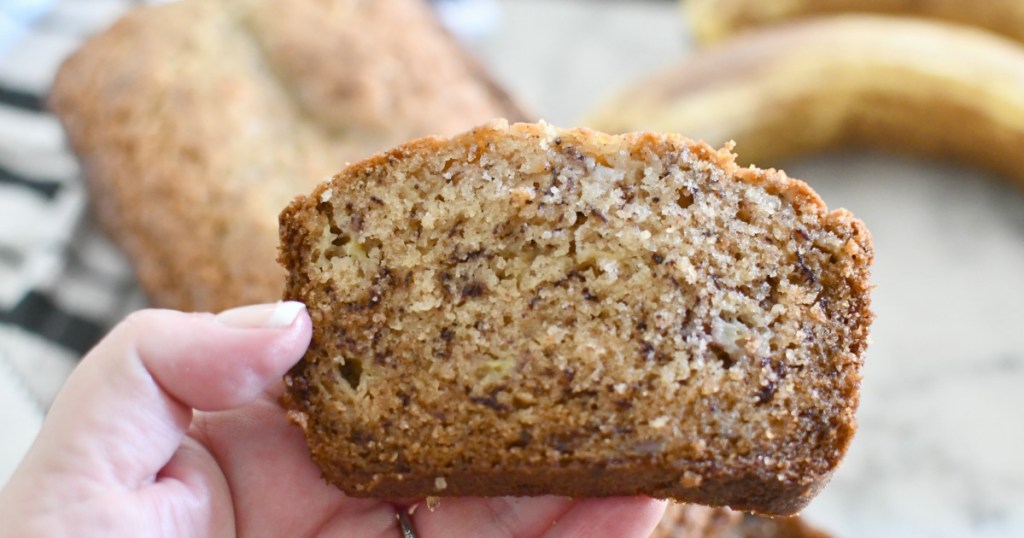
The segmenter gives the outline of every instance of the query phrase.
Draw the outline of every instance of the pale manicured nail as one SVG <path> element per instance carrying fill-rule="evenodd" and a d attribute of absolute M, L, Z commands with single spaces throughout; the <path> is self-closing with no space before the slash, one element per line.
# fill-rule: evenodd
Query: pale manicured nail
<path fill-rule="evenodd" d="M 282 328 L 291 325 L 305 307 L 304 303 L 293 301 L 283 301 L 278 303 L 254 305 L 235 308 L 219 313 L 215 319 L 221 324 L 235 328 Z"/>

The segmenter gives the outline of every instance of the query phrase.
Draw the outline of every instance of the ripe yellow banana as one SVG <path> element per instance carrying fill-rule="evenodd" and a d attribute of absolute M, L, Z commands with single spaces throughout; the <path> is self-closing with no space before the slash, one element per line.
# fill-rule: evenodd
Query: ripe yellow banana
<path fill-rule="evenodd" d="M 982 27 L 998 33 L 1024 41 L 1024 0 L 683 0 L 683 5 L 698 41 L 702 43 L 711 43 L 743 30 L 808 16 L 849 12 L 920 16 Z"/>
<path fill-rule="evenodd" d="M 754 31 L 701 53 L 620 93 L 585 120 L 586 126 L 610 132 L 649 130 L 676 132 L 717 145 L 736 140 L 739 154 L 749 163 L 774 167 L 781 159 L 838 146 L 865 146 L 942 158 L 965 160 L 1024 181 L 1024 49 L 1015 42 L 966 26 L 887 16 L 845 15 L 786 24 Z"/>

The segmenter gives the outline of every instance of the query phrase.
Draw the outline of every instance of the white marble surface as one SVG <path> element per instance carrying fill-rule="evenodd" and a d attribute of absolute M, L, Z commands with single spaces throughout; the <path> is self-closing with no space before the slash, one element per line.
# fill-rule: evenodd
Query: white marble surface
<path fill-rule="evenodd" d="M 1024 193 L 1001 179 L 970 168 L 860 152 L 783 163 L 790 174 L 807 180 L 832 207 L 846 206 L 869 224 L 876 246 L 873 341 L 866 358 L 859 432 L 843 465 L 825 491 L 805 510 L 808 519 L 844 537 L 905 537 L 1024 536 L 1024 324 Z M 692 53 L 689 37 L 675 1 L 601 2 L 590 0 L 506 0 L 502 27 L 477 48 L 498 76 L 527 100 L 541 116 L 558 125 L 573 126 L 598 100 L 637 77 Z"/>

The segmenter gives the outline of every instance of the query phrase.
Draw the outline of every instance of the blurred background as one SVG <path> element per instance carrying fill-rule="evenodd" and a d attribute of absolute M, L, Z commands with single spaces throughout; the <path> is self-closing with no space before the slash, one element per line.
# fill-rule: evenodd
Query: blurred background
<path fill-rule="evenodd" d="M 803 514 L 811 523 L 838 536 L 905 537 L 1024 536 L 1024 190 L 1004 178 L 967 166 L 863 151 L 831 153 L 779 163 L 790 175 L 806 180 L 831 207 L 847 207 L 870 227 L 876 244 L 873 341 L 866 356 L 859 433 L 833 481 Z M 45 109 L 45 96 L 59 62 L 89 36 L 104 29 L 134 3 L 123 0 L 0 0 L 0 431 L 0 485 L 31 442 L 50 402 L 79 357 L 122 315 L 147 304 L 124 257 L 93 225 L 77 162 L 66 146 L 60 125 Z M 620 1 L 603 0 L 436 1 L 443 20 L 511 93 L 538 116 L 564 128 L 579 124 L 587 112 L 616 91 L 695 52 L 694 40 L 679 3 L 668 0 Z"/>

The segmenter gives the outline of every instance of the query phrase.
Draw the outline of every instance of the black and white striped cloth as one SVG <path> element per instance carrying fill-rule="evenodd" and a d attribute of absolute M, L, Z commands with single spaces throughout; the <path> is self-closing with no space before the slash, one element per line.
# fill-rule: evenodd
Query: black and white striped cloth
<path fill-rule="evenodd" d="M 46 97 L 59 64 L 89 36 L 103 30 L 130 7 L 158 0 L 0 0 L 0 426 L 0 486 L 4 483 L 36 435 L 46 410 L 79 358 L 98 341 L 110 327 L 129 312 L 145 306 L 145 298 L 135 284 L 125 258 L 92 224 L 78 164 L 67 148 L 59 122 L 46 110 Z M 436 4 L 442 20 L 461 37 L 473 38 L 494 27 L 498 16 L 498 0 L 438 0 Z"/>

